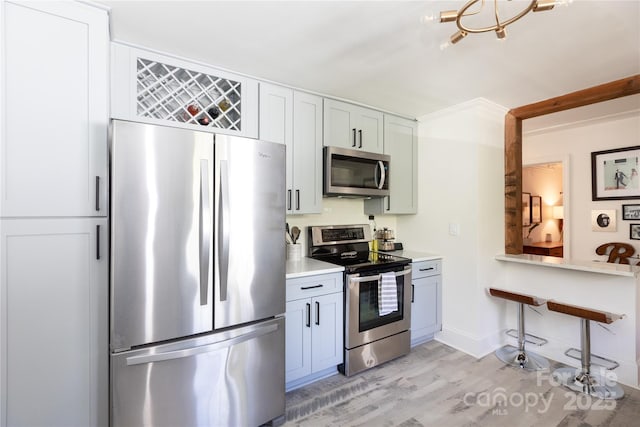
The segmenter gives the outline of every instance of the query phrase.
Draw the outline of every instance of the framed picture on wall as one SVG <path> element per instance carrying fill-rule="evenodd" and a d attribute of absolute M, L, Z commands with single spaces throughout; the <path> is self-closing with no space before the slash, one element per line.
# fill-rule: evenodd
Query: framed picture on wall
<path fill-rule="evenodd" d="M 541 213 L 541 196 L 531 196 L 531 223 L 533 224 L 542 222 Z"/>
<path fill-rule="evenodd" d="M 629 147 L 595 152 L 591 152 L 592 184 L 592 200 L 640 199 L 640 146 Z"/>
<path fill-rule="evenodd" d="M 522 192 L 522 223 L 523 227 L 527 227 L 531 225 L 531 193 Z"/>
<path fill-rule="evenodd" d="M 616 231 L 616 210 L 592 210 L 591 214 L 592 222 L 592 231 Z"/>
<path fill-rule="evenodd" d="M 640 240 L 640 224 L 630 224 L 630 239 L 635 240 Z"/>
<path fill-rule="evenodd" d="M 640 204 L 623 204 L 622 207 L 622 219 L 625 220 L 640 220 Z"/>

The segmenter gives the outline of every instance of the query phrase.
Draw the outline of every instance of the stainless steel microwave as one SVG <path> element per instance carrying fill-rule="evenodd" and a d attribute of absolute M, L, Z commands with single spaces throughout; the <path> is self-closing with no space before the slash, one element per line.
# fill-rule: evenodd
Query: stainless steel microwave
<path fill-rule="evenodd" d="M 390 156 L 382 154 L 372 153 L 336 147 L 324 147 L 324 178 L 323 195 L 328 196 L 359 197 L 383 197 L 389 195 L 389 172 Z"/>

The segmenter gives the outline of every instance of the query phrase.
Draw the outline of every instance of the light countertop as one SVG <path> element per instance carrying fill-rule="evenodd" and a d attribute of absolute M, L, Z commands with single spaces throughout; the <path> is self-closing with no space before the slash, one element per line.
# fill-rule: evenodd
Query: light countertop
<path fill-rule="evenodd" d="M 544 256 L 524 254 L 520 255 L 516 255 L 500 254 L 495 257 L 495 260 L 533 265 L 537 265 L 545 267 L 565 269 L 603 274 L 623 276 L 636 277 L 640 276 L 640 267 L 630 265 L 593 261 L 589 261 L 569 260 L 557 257 Z"/>
<path fill-rule="evenodd" d="M 286 260 L 286 279 L 289 279 L 314 275 L 340 272 L 344 272 L 344 267 L 307 257 L 302 257 L 299 261 L 294 261 Z"/>
<path fill-rule="evenodd" d="M 417 262 L 434 260 L 443 258 L 439 255 L 438 255 L 409 250 L 399 250 L 395 251 L 380 251 L 386 253 L 398 256 L 408 258 L 412 260 L 412 262 Z"/>

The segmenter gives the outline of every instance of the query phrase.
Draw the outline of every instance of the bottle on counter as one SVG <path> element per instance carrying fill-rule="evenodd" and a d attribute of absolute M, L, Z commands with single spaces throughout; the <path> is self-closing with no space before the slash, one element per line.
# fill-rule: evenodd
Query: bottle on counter
<path fill-rule="evenodd" d="M 372 234 L 372 238 L 370 242 L 370 250 L 374 252 L 377 252 L 378 248 L 377 233 L 375 219 L 374 215 L 369 215 L 369 219 L 371 232 Z"/>

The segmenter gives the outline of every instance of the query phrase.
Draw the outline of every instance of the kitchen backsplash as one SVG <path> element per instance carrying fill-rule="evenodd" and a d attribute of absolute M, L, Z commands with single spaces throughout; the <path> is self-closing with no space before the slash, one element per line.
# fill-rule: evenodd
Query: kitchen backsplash
<path fill-rule="evenodd" d="M 288 215 L 286 219 L 290 227 L 297 226 L 302 230 L 299 242 L 302 244 L 305 257 L 308 252 L 307 235 L 309 226 L 318 225 L 368 224 L 370 223 L 368 215 L 363 213 L 363 199 L 323 198 L 323 214 L 295 215 Z M 378 229 L 386 227 L 390 229 L 396 230 L 396 215 L 378 215 L 374 217 Z M 401 238 L 396 231 L 396 242 L 402 242 Z"/>

